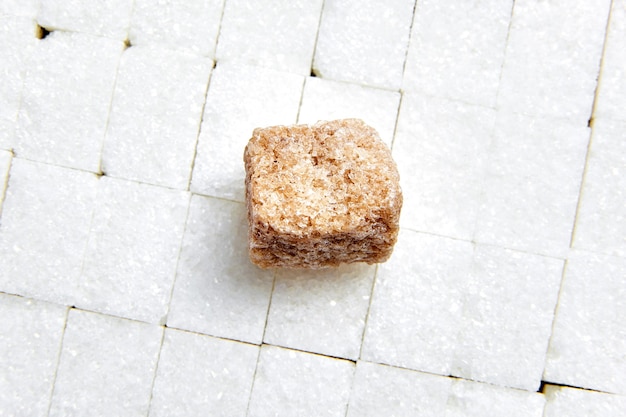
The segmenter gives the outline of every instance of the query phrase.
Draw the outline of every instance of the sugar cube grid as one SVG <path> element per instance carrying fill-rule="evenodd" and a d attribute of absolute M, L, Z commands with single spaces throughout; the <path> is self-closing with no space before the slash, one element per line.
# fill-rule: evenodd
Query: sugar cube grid
<path fill-rule="evenodd" d="M 0 4 L 0 231 L 0 414 L 46 416 L 77 414 L 157 416 L 188 415 L 317 415 L 350 416 L 403 415 L 619 416 L 626 405 L 626 333 L 621 318 L 626 317 L 626 101 L 626 0 L 550 1 L 517 0 L 472 2 L 395 0 L 391 2 L 206 0 L 197 2 L 128 0 L 111 1 L 9 0 Z M 242 151 L 254 127 L 359 117 L 377 129 L 397 160 L 405 199 L 399 240 L 391 260 L 378 266 L 352 265 L 324 271 L 261 271 L 247 261 Z"/>

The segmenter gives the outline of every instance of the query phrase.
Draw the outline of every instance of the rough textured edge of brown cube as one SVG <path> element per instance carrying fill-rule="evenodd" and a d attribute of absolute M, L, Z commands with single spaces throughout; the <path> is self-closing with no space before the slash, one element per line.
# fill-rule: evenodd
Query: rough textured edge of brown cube
<path fill-rule="evenodd" d="M 249 228 L 249 254 L 252 262 L 262 268 L 270 268 L 274 267 L 315 269 L 333 267 L 346 263 L 363 262 L 370 264 L 384 262 L 390 257 L 398 237 L 400 212 L 402 205 L 402 193 L 400 188 L 397 167 L 391 156 L 391 152 L 382 141 L 375 130 L 358 119 L 346 119 L 327 122 L 319 122 L 313 126 L 305 125 L 278 126 L 256 129 L 245 150 L 244 155 L 246 174 L 246 200 Z M 390 197 L 385 205 L 378 207 L 362 219 L 357 227 L 343 231 L 336 231 L 329 233 L 292 233 L 277 229 L 277 225 L 258 217 L 253 202 L 253 177 L 255 173 L 250 149 L 256 145 L 262 135 L 278 130 L 285 132 L 312 133 L 327 128 L 334 129 L 340 128 L 359 129 L 371 138 L 371 145 L 381 160 L 377 161 L 386 167 L 391 178 L 385 185 L 390 189 Z"/>

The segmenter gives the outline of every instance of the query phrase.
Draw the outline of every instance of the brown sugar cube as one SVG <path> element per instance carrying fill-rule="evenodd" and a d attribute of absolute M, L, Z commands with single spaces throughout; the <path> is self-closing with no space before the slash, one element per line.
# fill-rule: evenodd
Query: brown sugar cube
<path fill-rule="evenodd" d="M 278 267 L 315 269 L 356 262 L 378 263 L 388 260 L 397 239 L 402 198 L 397 168 L 388 149 L 374 129 L 357 119 L 345 119 L 308 125 L 279 126 L 255 129 L 244 153 L 246 176 L 246 197 L 249 226 L 249 253 L 251 261 L 262 268 Z"/>

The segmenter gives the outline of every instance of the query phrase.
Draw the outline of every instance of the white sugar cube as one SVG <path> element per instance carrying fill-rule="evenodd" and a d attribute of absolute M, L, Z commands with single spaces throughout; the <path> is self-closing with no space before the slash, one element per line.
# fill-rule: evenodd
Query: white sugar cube
<path fill-rule="evenodd" d="M 70 32 L 55 32 L 40 41 L 30 60 L 25 82 L 22 103 L 17 126 L 15 151 L 17 155 L 29 159 L 96 172 L 99 170 L 100 154 L 107 122 L 117 67 L 123 47 L 122 42 Z"/>
<path fill-rule="evenodd" d="M 347 417 L 409 416 L 415 415 L 434 416 L 444 416 L 446 412 L 446 405 L 453 379 L 413 371 L 405 369 L 359 361 L 357 364 Z"/>
<path fill-rule="evenodd" d="M 8 150 L 14 148 L 14 133 L 20 104 L 23 85 L 28 60 L 37 43 L 36 33 L 37 25 L 35 21 L 29 18 L 9 16 L 0 14 L 0 54 L 1 58 L 0 63 L 0 100 L 0 149 Z"/>
<path fill-rule="evenodd" d="M 0 290 L 69 305 L 74 303 L 84 255 L 98 182 L 94 174 L 13 158 L 9 183 L 2 209 L 2 222 L 0 232 Z"/>
<path fill-rule="evenodd" d="M 333 269 L 320 271 L 279 271 L 275 284 L 264 339 L 266 343 L 312 352 L 351 359 L 358 358 L 373 282 L 375 267 L 363 264 L 352 264 Z"/>
<path fill-rule="evenodd" d="M 305 416 L 322 415 L 332 417 L 341 417 L 345 416 L 355 366 L 350 362 L 267 345 L 262 345 L 249 407 L 248 415 L 256 417 L 285 416 Z"/>
<path fill-rule="evenodd" d="M 462 292 L 463 316 L 458 334 L 451 374 L 463 378 L 532 391 L 536 391 L 540 385 L 562 274 L 563 261 L 556 259 L 482 245 L 476 245 L 472 272 L 464 283 Z"/>
<path fill-rule="evenodd" d="M 570 254 L 563 282 L 552 336 L 546 362 L 544 379 L 551 382 L 616 393 L 626 394 L 626 362 L 623 357 L 626 350 L 626 332 L 624 332 L 624 317 L 626 313 L 626 300 L 624 296 L 624 277 L 626 277 L 626 259 L 574 250 Z"/>
<path fill-rule="evenodd" d="M 568 119 L 577 126 L 585 126 L 590 118 L 601 60 L 610 0 L 595 0 L 577 3 L 566 0 L 539 2 L 532 0 L 519 0 L 515 2 L 506 50 L 498 101 L 499 107 L 512 112 Z"/>
<path fill-rule="evenodd" d="M 137 46 L 127 49 L 122 56 L 115 88 L 108 127 L 102 153 L 102 169 L 108 175 L 180 189 L 186 189 L 189 182 L 205 96 L 212 64 L 210 59 L 163 49 Z"/>
<path fill-rule="evenodd" d="M 475 233 L 476 241 L 544 255 L 565 258 L 568 253 L 586 155 L 590 132 L 588 128 L 553 119 L 511 114 L 501 111 L 497 116 L 493 141 L 489 151 L 483 187 L 483 195 Z"/>
<path fill-rule="evenodd" d="M 175 327 L 227 338 L 261 344 L 272 289 L 273 275 L 270 271 L 261 271 L 249 262 L 247 247 L 247 225 L 245 205 L 238 203 L 194 195 L 192 199 L 179 261 L 176 282 L 173 294 L 167 323 L 168 327 Z"/>
<path fill-rule="evenodd" d="M 103 176 L 100 180 L 95 212 L 92 220 L 89 239 L 86 250 L 82 277 L 80 281 L 80 296 L 75 305 L 87 309 L 149 322 L 163 324 L 175 276 L 177 259 L 182 238 L 189 199 L 188 193 Z"/>
<path fill-rule="evenodd" d="M 402 212 L 401 225 L 410 229 L 468 240 L 472 239 L 480 204 L 483 170 L 495 120 L 495 111 L 460 102 L 425 96 L 413 93 L 405 93 L 401 105 L 393 151 L 393 155 L 398 165 L 406 209 Z"/>
<path fill-rule="evenodd" d="M 0 382 L 0 410 L 7 415 L 46 415 L 52 391 L 67 312 L 66 307 L 0 293 L 0 369 L 4 370 Z"/>
<path fill-rule="evenodd" d="M 323 0 L 274 0 L 268 3 L 249 0 L 230 0 L 225 3 L 216 55 L 218 62 L 234 61 L 238 63 L 286 71 L 302 75 L 310 74 L 313 53 Z"/>
<path fill-rule="evenodd" d="M 252 386 L 252 382 L 260 349 L 256 346 L 166 328 L 159 360 L 158 370 L 155 379 L 150 410 L 150 417 L 184 417 L 192 415 L 219 415 L 230 416 L 245 415 Z"/>
<path fill-rule="evenodd" d="M 156 367 L 163 329 L 158 326 L 72 309 L 68 317 L 49 415 L 53 417 L 72 415 L 106 416 L 115 415 L 147 415 L 151 395 L 151 389 Z"/>
<path fill-rule="evenodd" d="M 402 82 L 402 73 L 408 44 L 414 4 L 414 0 L 396 0 L 384 2 L 364 2 L 356 0 L 343 1 L 335 0 L 325 0 L 313 64 L 314 72 L 321 77 L 398 90 Z"/>
<path fill-rule="evenodd" d="M 493 107 L 495 104 L 512 6 L 512 1 L 491 0 L 478 2 L 463 2 L 432 0 L 421 0 L 416 3 L 415 15 L 403 78 L 403 90 L 408 91 L 416 91 L 435 96 L 461 100 L 470 103 Z"/>
<path fill-rule="evenodd" d="M 123 41 L 127 39 L 133 3 L 133 0 L 109 0 L 105 1 L 95 0 L 42 0 L 38 18 L 39 24 L 49 30 L 61 30 L 91 34 L 115 39 Z"/>
<path fill-rule="evenodd" d="M 457 336 L 461 323 L 462 307 L 461 298 L 464 284 L 471 269 L 473 248 L 470 242 L 427 235 L 401 229 L 391 260 L 379 266 L 362 349 L 361 358 L 365 360 L 445 375 L 449 375 L 457 344 Z"/>
<path fill-rule="evenodd" d="M 156 4 L 151 0 L 135 0 L 129 36 L 132 45 L 154 45 L 178 50 L 182 50 L 213 58 L 222 14 L 224 0 L 212 0 L 194 1 L 176 0 L 162 1 Z"/>

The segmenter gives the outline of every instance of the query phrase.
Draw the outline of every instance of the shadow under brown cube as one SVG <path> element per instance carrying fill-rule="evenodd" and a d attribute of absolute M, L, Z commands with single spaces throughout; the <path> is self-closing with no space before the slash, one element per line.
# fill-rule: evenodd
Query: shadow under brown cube
<path fill-rule="evenodd" d="M 374 129 L 357 119 L 345 119 L 311 125 L 279 126 L 255 129 L 244 153 L 246 173 L 246 197 L 249 226 L 249 252 L 251 261 L 262 268 L 278 267 L 297 268 L 321 268 L 356 262 L 378 263 L 388 260 L 397 239 L 402 198 L 397 168 L 388 149 Z"/>

